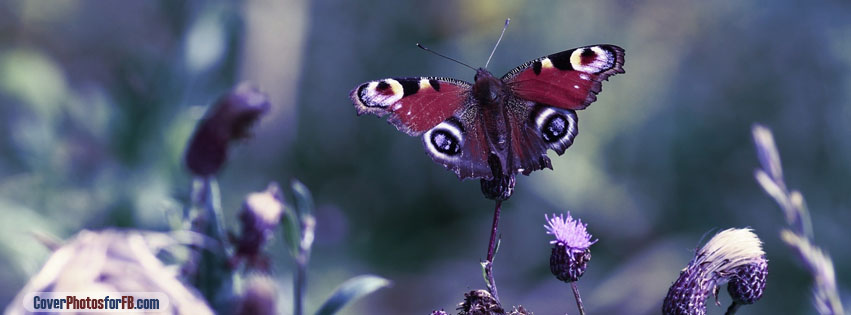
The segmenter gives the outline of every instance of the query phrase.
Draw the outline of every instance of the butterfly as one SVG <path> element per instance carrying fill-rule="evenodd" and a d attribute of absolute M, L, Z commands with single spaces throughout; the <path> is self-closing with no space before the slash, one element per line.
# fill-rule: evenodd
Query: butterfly
<path fill-rule="evenodd" d="M 427 154 L 435 161 L 455 173 L 460 179 L 480 178 L 485 191 L 485 182 L 501 178 L 510 178 L 512 189 L 514 174 L 520 173 L 527 175 L 534 171 L 553 167 L 546 151 L 550 149 L 561 155 L 572 145 L 578 133 L 578 119 L 575 111 L 583 109 L 595 101 L 604 80 L 615 74 L 623 73 L 625 50 L 615 45 L 593 45 L 562 51 L 526 62 L 498 78 L 484 68 L 477 68 L 473 83 L 442 77 L 419 77 L 389 78 L 363 83 L 351 91 L 350 96 L 359 115 L 372 114 L 382 117 L 387 115 L 389 123 L 410 136 L 420 136 Z"/>

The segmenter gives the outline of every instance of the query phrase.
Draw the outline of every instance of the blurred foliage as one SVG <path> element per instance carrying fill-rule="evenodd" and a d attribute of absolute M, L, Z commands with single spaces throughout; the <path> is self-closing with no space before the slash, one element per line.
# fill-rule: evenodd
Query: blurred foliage
<path fill-rule="evenodd" d="M 83 228 L 130 227 L 164 230 L 188 199 L 190 180 L 181 163 L 184 146 L 204 108 L 238 81 L 252 80 L 269 93 L 274 110 L 255 128 L 255 137 L 235 148 L 220 180 L 225 218 L 234 218 L 244 196 L 270 183 L 298 176 L 312 192 L 316 202 L 316 242 L 312 253 L 306 306 L 311 313 L 341 280 L 362 273 L 378 273 L 395 282 L 392 288 L 379 291 L 345 310 L 355 313 L 381 312 L 422 313 L 441 308 L 452 309 L 466 291 L 482 287 L 477 261 L 485 257 L 492 203 L 481 197 L 477 181 L 461 181 L 425 156 L 419 140 L 402 135 L 380 119 L 356 116 L 347 96 L 351 88 L 364 81 L 397 76 L 446 76 L 472 81 L 472 71 L 415 49 L 416 42 L 474 65 L 483 64 L 507 16 L 513 21 L 489 68 L 497 75 L 535 57 L 587 44 L 610 43 L 626 48 L 626 73 L 606 82 L 597 102 L 580 113 L 580 136 L 564 157 L 552 155 L 554 168 L 519 178 L 515 196 L 504 204 L 501 247 L 494 266 L 502 300 L 544 314 L 573 310 L 567 287 L 548 274 L 549 245 L 543 227 L 543 214 L 568 210 L 588 224 L 589 232 L 600 238 L 580 285 L 588 313 L 659 313 L 665 292 L 707 231 L 750 225 L 764 242 L 769 262 L 768 286 L 762 301 L 745 309 L 753 313 L 812 313 L 809 276 L 778 236 L 785 219 L 754 181 L 751 173 L 758 164 L 749 133 L 752 122 L 762 122 L 774 131 L 788 179 L 807 196 L 817 243 L 833 256 L 843 300 L 848 301 L 851 284 L 851 253 L 846 249 L 851 210 L 851 3 L 844 1 L 799 2 L 790 0 L 517 2 L 513 1 L 345 1 L 341 0 L 210 2 L 139 1 L 131 2 L 77 1 L 56 2 L 13 0 L 0 3 L 0 131 L 8 136 L 0 138 L 0 265 L 0 305 L 7 304 L 49 253 L 30 233 L 46 233 L 65 238 Z M 278 239 L 272 247 L 279 283 L 290 284 L 292 267 L 283 243 Z M 281 310 L 290 310 L 291 293 L 283 284 Z M 235 230 L 236 219 L 225 224 Z"/>

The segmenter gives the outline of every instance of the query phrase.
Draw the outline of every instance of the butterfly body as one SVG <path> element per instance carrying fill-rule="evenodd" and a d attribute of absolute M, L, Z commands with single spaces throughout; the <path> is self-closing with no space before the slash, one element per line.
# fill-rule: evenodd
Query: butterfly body
<path fill-rule="evenodd" d="M 426 77 L 390 78 L 363 83 L 349 94 L 359 114 L 389 115 L 388 121 L 398 129 L 412 136 L 421 136 L 426 151 L 431 158 L 456 174 L 460 179 L 479 178 L 485 181 L 513 181 L 514 174 L 521 173 L 527 175 L 536 170 L 553 167 L 546 150 L 555 150 L 560 156 L 571 145 L 578 132 L 578 121 L 575 110 L 583 109 L 593 102 L 601 89 L 601 82 L 616 73 L 623 73 L 624 52 L 622 48 L 612 45 L 597 45 L 577 48 L 549 55 L 527 62 L 498 79 L 484 68 L 477 69 L 473 84 L 449 78 Z"/>
<path fill-rule="evenodd" d="M 507 116 L 510 109 L 505 104 L 506 96 L 509 92 L 505 84 L 485 69 L 481 68 L 477 70 L 472 89 L 473 104 L 478 104 L 478 115 L 468 124 L 480 123 L 487 142 L 488 156 L 494 155 L 499 163 L 499 168 L 489 165 L 492 175 L 509 175 L 508 166 L 512 157 L 509 153 L 511 135 L 510 120 Z"/>

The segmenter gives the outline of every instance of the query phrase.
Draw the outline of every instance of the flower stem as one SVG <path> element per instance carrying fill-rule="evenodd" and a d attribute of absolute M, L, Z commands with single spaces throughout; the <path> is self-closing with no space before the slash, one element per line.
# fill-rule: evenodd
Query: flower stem
<path fill-rule="evenodd" d="M 294 292 L 294 315 L 303 315 L 303 298 L 304 292 L 306 288 L 306 268 L 307 263 L 303 255 L 296 260 L 297 266 L 297 270 L 295 275 Z"/>
<path fill-rule="evenodd" d="M 208 225 L 206 233 L 220 242 L 224 242 L 225 238 L 224 225 L 224 221 L 221 203 L 221 193 L 217 182 L 213 177 L 208 177 L 203 180 L 204 206 L 208 220 Z"/>
<path fill-rule="evenodd" d="M 211 176 L 205 177 L 196 177 L 193 181 L 191 192 L 191 201 L 189 218 L 192 231 L 204 235 L 213 241 L 215 245 L 211 247 L 197 249 L 184 267 L 187 277 L 210 303 L 213 308 L 220 312 L 227 309 L 225 302 L 220 296 L 231 290 L 230 269 L 227 264 L 228 250 L 225 246 L 225 240 L 219 187 L 215 179 Z"/>
<path fill-rule="evenodd" d="M 585 315 L 585 313 L 583 305 L 578 288 L 576 282 L 571 282 L 571 286 L 577 303 L 577 305 L 580 315 Z"/>
<path fill-rule="evenodd" d="M 494 215 L 486 261 L 484 264 L 486 277 L 488 282 L 488 289 L 491 294 L 498 303 L 501 304 L 498 295 L 492 269 L 493 259 L 495 255 L 497 243 L 497 238 L 499 217 L 501 206 L 501 200 L 497 200 L 494 212 Z"/>

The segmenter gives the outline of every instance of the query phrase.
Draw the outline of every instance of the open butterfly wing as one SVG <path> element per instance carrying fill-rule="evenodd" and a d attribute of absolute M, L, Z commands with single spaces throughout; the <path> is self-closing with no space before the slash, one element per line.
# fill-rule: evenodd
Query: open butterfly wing
<path fill-rule="evenodd" d="M 423 134 L 422 139 L 426 152 L 435 161 L 456 174 L 460 179 L 473 178 L 482 178 L 489 179 L 493 177 L 492 172 L 487 162 L 488 145 L 484 130 L 475 118 L 477 109 L 475 106 L 467 106 L 459 115 L 451 117 Z"/>
<path fill-rule="evenodd" d="M 513 171 L 527 175 L 534 171 L 546 168 L 552 169 L 552 164 L 546 154 L 548 149 L 552 149 L 560 155 L 571 145 L 578 134 L 578 119 L 574 110 L 557 108 L 547 105 L 515 98 L 508 103 L 513 107 L 523 106 L 523 110 L 512 109 L 508 111 L 512 129 L 511 136 Z"/>
<path fill-rule="evenodd" d="M 359 115 L 366 114 L 373 114 L 381 117 L 390 113 L 388 121 L 398 129 L 412 136 L 417 136 L 439 124 L 450 117 L 463 107 L 469 98 L 470 84 L 462 81 L 446 78 L 424 77 L 411 77 L 409 78 L 391 78 L 367 82 L 360 85 L 351 92 L 350 96 Z"/>
<path fill-rule="evenodd" d="M 505 75 L 502 80 L 508 84 L 512 92 L 523 99 L 564 109 L 578 110 L 583 109 L 596 100 L 596 94 L 601 91 L 601 82 L 610 76 L 619 73 L 624 73 L 623 67 L 624 61 L 624 50 L 618 46 L 610 45 L 597 45 L 577 48 L 549 55 L 526 63 L 514 69 Z"/>

